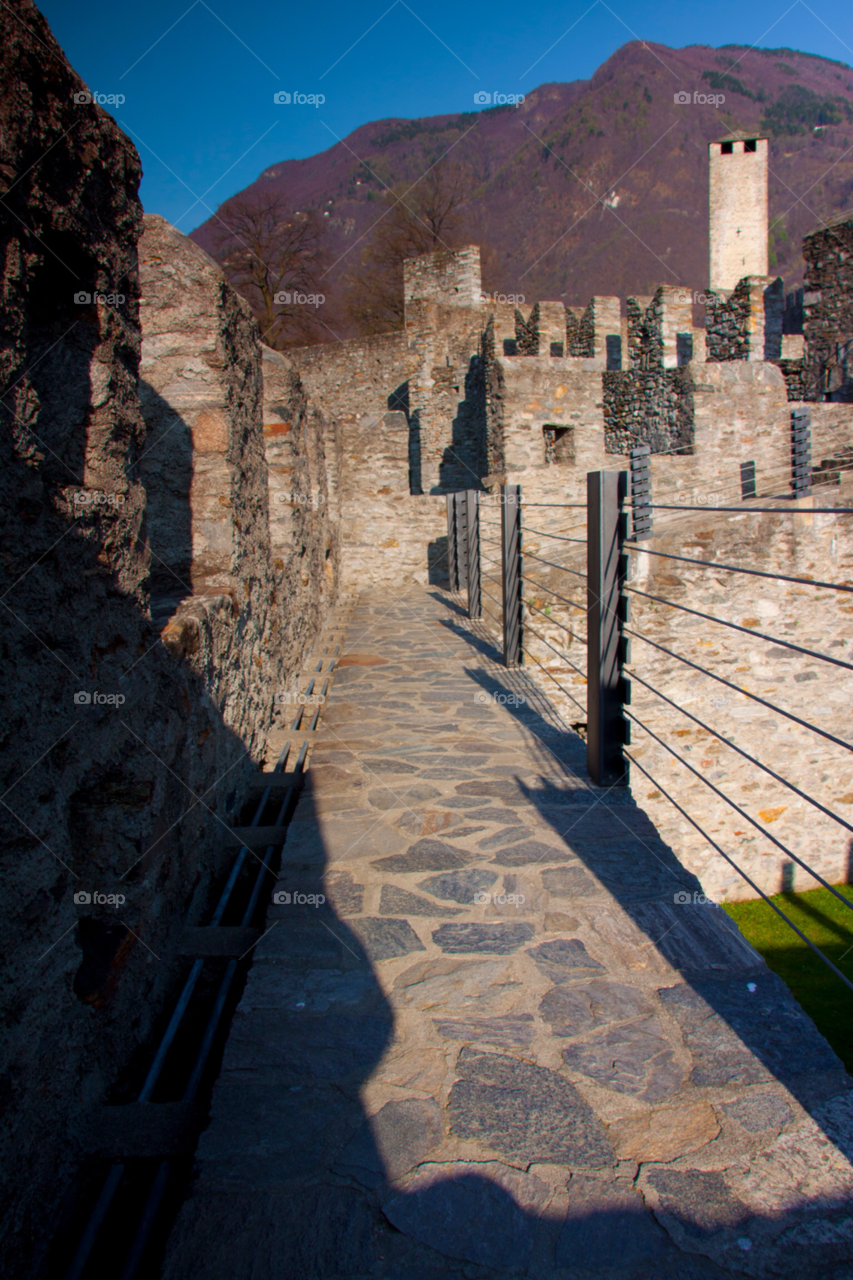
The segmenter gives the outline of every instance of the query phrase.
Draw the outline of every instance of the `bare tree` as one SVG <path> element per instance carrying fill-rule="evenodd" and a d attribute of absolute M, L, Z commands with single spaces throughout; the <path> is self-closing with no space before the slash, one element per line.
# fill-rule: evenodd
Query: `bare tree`
<path fill-rule="evenodd" d="M 232 284 L 249 302 L 260 327 L 262 340 L 269 346 L 281 349 L 289 345 L 309 341 L 319 330 L 318 310 L 323 305 L 319 282 L 325 262 L 325 226 L 316 211 L 290 213 L 281 195 L 250 192 L 228 201 L 219 209 L 215 254 Z M 297 299 L 308 297 L 314 301 L 301 302 Z"/>
<path fill-rule="evenodd" d="M 459 209 L 465 198 L 464 178 L 460 170 L 440 161 L 417 183 L 400 185 L 384 194 L 390 208 L 379 221 L 355 271 L 348 278 L 344 302 L 345 313 L 362 333 L 374 333 L 402 327 L 404 315 L 403 282 L 403 264 L 407 259 L 442 248 L 456 248 L 460 224 Z"/>

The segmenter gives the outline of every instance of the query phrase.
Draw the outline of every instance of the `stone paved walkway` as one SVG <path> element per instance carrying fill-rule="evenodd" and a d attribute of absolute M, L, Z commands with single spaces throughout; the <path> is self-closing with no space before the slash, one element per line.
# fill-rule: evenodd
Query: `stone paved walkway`
<path fill-rule="evenodd" d="M 841 1063 L 720 909 L 692 901 L 700 886 L 680 865 L 625 789 L 602 792 L 589 787 L 581 741 L 558 724 L 532 682 L 497 665 L 491 645 L 439 591 L 361 597 L 311 758 L 310 775 L 289 832 L 278 889 L 293 900 L 273 906 L 231 1031 L 192 1190 L 171 1237 L 164 1275 L 170 1280 L 293 1280 L 324 1276 L 417 1280 L 493 1276 L 702 1278 L 725 1275 L 853 1278 L 852 1096 Z M 318 893 L 328 898 L 320 907 L 293 898 Z"/>

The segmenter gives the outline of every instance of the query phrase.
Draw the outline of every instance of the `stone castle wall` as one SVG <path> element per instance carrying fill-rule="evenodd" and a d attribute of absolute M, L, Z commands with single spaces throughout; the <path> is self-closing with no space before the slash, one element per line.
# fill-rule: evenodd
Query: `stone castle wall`
<path fill-rule="evenodd" d="M 420 483 L 420 431 L 432 404 L 432 386 L 424 386 L 424 361 L 404 333 L 393 333 L 350 342 L 301 349 L 288 353 L 311 399 L 323 405 L 327 436 L 334 436 L 334 448 L 327 449 L 329 500 L 335 519 L 340 522 L 340 572 L 342 584 L 428 582 L 445 573 L 446 522 L 443 499 L 424 495 L 416 501 Z M 436 400 L 450 388 L 446 381 L 439 381 Z M 422 304 L 435 312 L 435 302 Z"/>
<path fill-rule="evenodd" d="M 641 729 L 633 726 L 631 753 L 766 893 L 813 888 L 817 883 L 770 840 L 773 835 L 832 883 L 848 881 L 851 871 L 851 833 L 725 745 L 726 737 L 849 822 L 853 819 L 853 766 L 848 753 L 745 696 L 746 689 L 845 740 L 849 735 L 849 708 L 853 690 L 851 673 L 760 638 L 758 632 L 849 661 L 853 652 L 853 609 L 849 594 L 706 569 L 643 554 L 631 555 L 633 587 L 739 624 L 747 632 L 735 632 L 633 595 L 631 628 L 737 686 L 731 689 L 637 640 L 632 641 L 632 670 L 709 728 L 703 729 L 633 680 L 631 711 L 701 775 L 697 778 Z M 808 506 L 826 506 L 828 494 L 821 488 L 815 497 L 799 501 L 802 514 L 792 514 L 790 501 L 780 505 L 780 515 L 700 516 L 656 513 L 656 532 L 647 547 L 708 561 L 747 566 L 776 574 L 849 583 L 853 566 L 853 516 L 808 515 Z M 757 895 L 636 768 L 631 775 L 636 797 L 664 836 L 714 899 L 742 899 Z M 700 780 L 707 778 L 755 820 L 755 826 L 734 811 Z M 831 497 L 838 506 L 851 506 L 853 490 L 849 482 Z"/>
<path fill-rule="evenodd" d="M 5 1274 L 31 1274 L 46 1244 L 73 1153 L 64 1129 L 114 1081 L 138 1043 L 149 1035 L 175 978 L 175 940 L 185 918 L 198 919 L 224 855 L 216 827 L 238 802 L 245 747 L 224 721 L 200 666 L 178 658 L 162 642 L 150 616 L 147 589 L 151 559 L 146 532 L 146 496 L 138 465 L 146 450 L 146 429 L 136 389 L 140 355 L 138 243 L 142 230 L 137 152 L 102 109 L 73 95 L 86 93 L 31 3 L 0 13 L 3 161 L 9 189 L 0 217 L 3 259 L 2 469 L 4 544 L 12 550 L 2 567 L 5 658 L 15 680 L 3 685 L 5 739 L 0 761 L 7 820 L 2 839 L 0 935 L 7 964 L 1 998 L 5 1030 L 0 1067 L 6 1105 L 0 1148 L 5 1214 L 0 1242 Z M 230 599 L 223 619 L 218 608 L 199 624 L 195 660 L 203 663 L 217 629 L 232 626 Z M 97 893 L 125 896 L 121 912 L 92 898 Z M 236 767 L 219 785 L 224 762 Z"/>
<path fill-rule="evenodd" d="M 243 807 L 246 775 L 263 760 L 275 692 L 320 621 L 321 607 L 288 646 L 275 635 L 288 615 L 270 559 L 267 465 L 264 454 L 260 344 L 249 311 L 208 258 L 160 219 L 143 220 L 137 193 L 141 163 L 132 144 L 89 96 L 31 3 L 0 12 L 2 161 L 8 189 L 0 215 L 5 352 L 0 368 L 4 557 L 2 576 L 5 659 L 15 678 L 4 685 L 0 766 L 6 815 L 1 846 L 0 938 L 6 963 L 0 998 L 5 1031 L 0 1057 L 4 1117 L 0 1140 L 4 1216 L 0 1244 L 5 1275 L 36 1274 L 79 1151 L 68 1137 L 120 1076 L 139 1045 L 150 1038 L 182 970 L 178 944 L 183 925 L 202 923 L 231 858 L 221 834 Z M 314 449 L 322 427 L 312 415 L 306 449 Z"/>
<path fill-rule="evenodd" d="M 847 212 L 805 238 L 803 250 L 806 261 L 806 276 L 803 330 L 806 342 L 808 399 L 830 398 L 853 404 L 853 214 Z"/>
<path fill-rule="evenodd" d="M 283 355 L 263 346 L 263 433 L 269 492 L 271 607 L 271 641 L 283 666 L 281 681 L 287 689 L 293 689 L 304 654 L 312 648 L 337 598 L 340 579 L 341 540 L 339 490 L 336 475 L 339 464 L 340 443 L 335 424 L 312 402 L 293 363 Z"/>
<path fill-rule="evenodd" d="M 843 823 L 853 824 L 853 767 L 849 753 L 746 696 L 752 692 L 846 741 L 853 679 L 849 671 L 785 648 L 777 639 L 853 662 L 853 604 L 848 593 L 715 570 L 647 554 L 644 548 L 724 565 L 742 565 L 773 574 L 850 583 L 853 569 L 853 516 L 809 514 L 813 506 L 853 506 L 853 482 L 844 479 L 841 488 L 792 503 L 764 501 L 779 513 L 655 513 L 654 536 L 629 558 L 631 588 L 737 624 L 737 632 L 631 592 L 630 710 L 663 744 L 634 724 L 629 751 L 655 781 L 631 766 L 633 795 L 684 864 L 698 876 L 712 901 L 740 900 L 758 895 L 668 800 L 667 792 L 766 893 L 817 887 L 786 849 L 812 866 L 831 883 L 849 882 L 853 870 L 853 838 Z M 525 665 L 568 724 L 586 724 L 585 568 L 584 515 L 573 508 L 553 512 L 550 527 L 541 508 L 527 507 L 523 514 Z M 841 823 L 820 812 L 728 746 L 725 738 L 821 802 Z M 488 497 L 481 505 L 481 525 L 498 537 L 500 510 Z M 500 635 L 500 610 L 484 599 L 485 621 L 495 636 Z M 642 635 L 696 665 L 692 668 L 637 638 Z M 705 778 L 753 819 L 751 823 L 708 787 Z M 540 534 L 550 529 L 582 542 L 561 544 Z M 734 689 L 696 670 L 695 666 L 722 676 Z M 664 694 L 672 706 L 644 686 L 643 681 Z M 562 564 L 569 573 L 542 563 L 543 559 Z"/>

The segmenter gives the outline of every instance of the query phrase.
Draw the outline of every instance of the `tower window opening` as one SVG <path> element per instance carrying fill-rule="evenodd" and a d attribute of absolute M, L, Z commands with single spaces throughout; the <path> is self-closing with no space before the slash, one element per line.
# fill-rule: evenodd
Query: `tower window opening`
<path fill-rule="evenodd" d="M 726 155 L 731 155 L 733 152 L 733 142 L 723 142 L 721 145 L 721 154 Z"/>

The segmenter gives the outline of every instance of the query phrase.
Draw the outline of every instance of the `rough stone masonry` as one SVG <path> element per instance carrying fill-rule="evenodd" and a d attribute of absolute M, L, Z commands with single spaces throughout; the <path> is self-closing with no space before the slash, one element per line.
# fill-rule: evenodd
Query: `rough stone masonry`
<path fill-rule="evenodd" d="M 134 146 L 89 97 L 30 0 L 0 11 L 0 163 L 3 178 L 0 382 L 3 648 L 2 831 L 0 929 L 3 950 L 0 1165 L 4 1206 L 0 1245 L 5 1274 L 27 1276 L 39 1268 L 68 1179 L 81 1154 L 73 1135 L 150 1035 L 179 976 L 178 940 L 183 927 L 201 922 L 229 858 L 221 832 L 243 805 L 246 775 L 263 761 L 278 696 L 292 688 L 337 593 L 337 532 L 329 500 L 321 422 L 289 365 L 276 355 L 265 408 L 262 349 L 251 313 L 207 256 L 158 218 L 144 222 L 137 194 L 140 166 Z M 272 548 L 264 426 L 279 440 L 288 436 L 290 520 L 278 505 Z M 311 494 L 312 506 L 299 505 L 296 487 Z"/>

